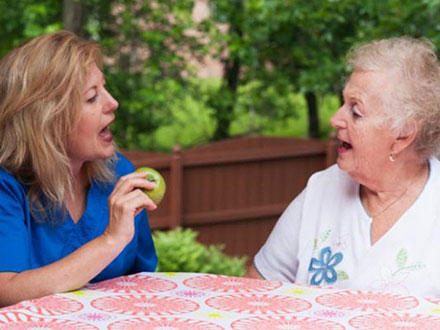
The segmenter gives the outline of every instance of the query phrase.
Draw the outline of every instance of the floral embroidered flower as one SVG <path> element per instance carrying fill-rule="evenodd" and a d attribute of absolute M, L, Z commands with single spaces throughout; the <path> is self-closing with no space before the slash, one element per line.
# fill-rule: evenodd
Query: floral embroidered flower
<path fill-rule="evenodd" d="M 400 271 L 393 272 L 390 268 L 386 266 L 382 266 L 377 274 L 378 278 L 369 284 L 369 289 L 376 291 L 383 291 L 390 292 L 399 293 L 407 295 L 409 294 L 409 287 L 405 286 L 405 282 L 409 275 L 408 271 Z"/>
<path fill-rule="evenodd" d="M 349 234 L 339 234 L 339 235 L 333 238 L 331 244 L 331 245 L 335 250 L 339 250 L 340 251 L 344 250 L 348 247 L 350 236 Z"/>
<path fill-rule="evenodd" d="M 381 266 L 380 270 L 378 273 L 378 278 L 370 284 L 370 289 L 375 290 L 400 293 L 408 295 L 410 291 L 408 285 L 407 280 L 412 273 L 423 269 L 427 266 L 420 261 L 410 262 L 409 259 L 409 254 L 407 248 L 401 248 L 397 253 L 395 259 L 395 266 Z"/>
<path fill-rule="evenodd" d="M 314 273 L 311 278 L 310 283 L 313 285 L 320 285 L 323 281 L 328 284 L 336 283 L 337 277 L 337 273 L 334 268 L 337 265 L 343 260 L 343 255 L 340 251 L 332 255 L 331 249 L 329 246 L 324 248 L 320 250 L 319 260 L 315 258 L 312 258 L 309 267 L 309 272 Z"/>

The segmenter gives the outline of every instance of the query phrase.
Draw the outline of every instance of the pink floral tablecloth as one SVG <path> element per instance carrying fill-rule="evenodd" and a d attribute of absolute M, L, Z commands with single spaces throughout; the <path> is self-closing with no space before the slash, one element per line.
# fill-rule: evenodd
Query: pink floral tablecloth
<path fill-rule="evenodd" d="M 140 273 L 90 285 L 77 291 L 49 296 L 39 299 L 26 301 L 0 310 L 0 329 L 52 329 L 73 330 L 106 329 L 169 330 L 173 329 L 206 330 L 237 329 L 241 330 L 300 329 L 336 330 L 343 329 L 440 329 L 440 299 L 434 299 L 388 293 L 307 287 L 284 283 L 205 274 L 185 273 Z"/>

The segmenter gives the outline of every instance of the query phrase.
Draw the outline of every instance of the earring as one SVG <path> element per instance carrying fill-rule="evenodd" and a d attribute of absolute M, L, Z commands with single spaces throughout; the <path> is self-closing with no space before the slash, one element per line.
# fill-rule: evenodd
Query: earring
<path fill-rule="evenodd" d="M 389 155 L 389 159 L 391 162 L 395 162 L 395 160 L 392 152 L 391 151 Z"/>

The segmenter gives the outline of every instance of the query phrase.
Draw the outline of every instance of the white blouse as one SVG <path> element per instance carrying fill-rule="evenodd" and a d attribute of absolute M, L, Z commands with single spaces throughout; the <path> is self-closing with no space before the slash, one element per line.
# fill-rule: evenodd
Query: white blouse
<path fill-rule="evenodd" d="M 288 207 L 278 221 L 268 239 L 255 257 L 254 262 L 256 268 L 264 278 L 310 285 L 327 285 L 343 288 L 384 291 L 435 297 L 440 297 L 440 162 L 434 158 L 430 158 L 430 175 L 419 197 L 394 225 L 375 244 L 371 244 L 371 219 L 362 205 L 359 193 L 360 185 L 335 165 L 311 176 L 305 189 Z"/>

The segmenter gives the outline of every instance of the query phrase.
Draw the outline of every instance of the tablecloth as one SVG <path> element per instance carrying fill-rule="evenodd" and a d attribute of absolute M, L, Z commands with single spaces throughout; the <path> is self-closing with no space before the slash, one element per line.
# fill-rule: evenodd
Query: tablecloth
<path fill-rule="evenodd" d="M 238 330 L 301 329 L 335 330 L 344 329 L 440 329 L 440 299 L 420 297 L 390 293 L 300 286 L 294 284 L 198 273 L 140 273 L 88 285 L 80 290 L 22 302 L 12 306 L 0 309 L 0 329 L 53 329 L 74 330 L 108 329 L 169 330 L 174 329 L 203 330 L 240 329 Z"/>

